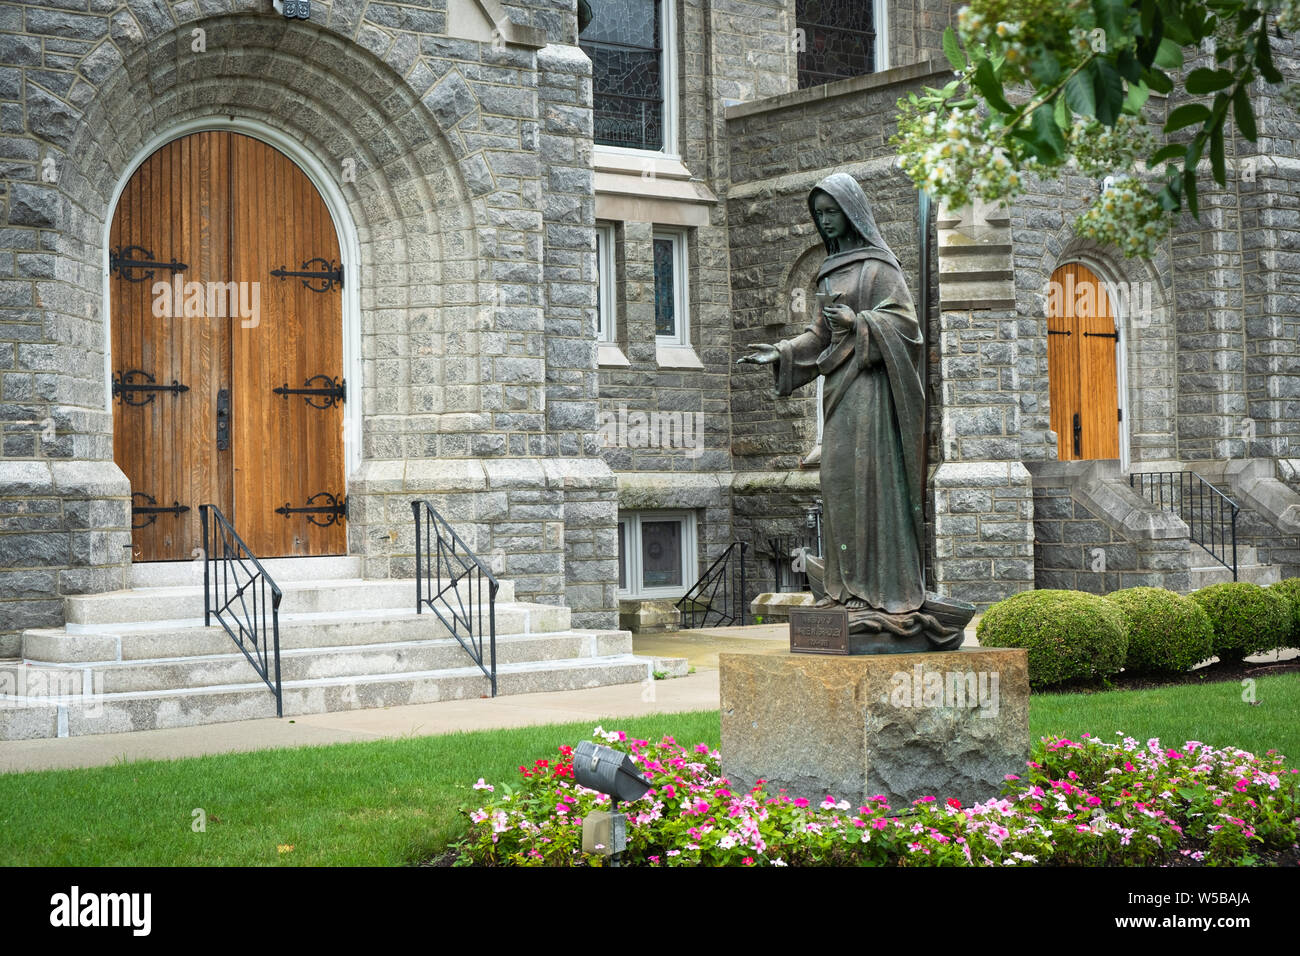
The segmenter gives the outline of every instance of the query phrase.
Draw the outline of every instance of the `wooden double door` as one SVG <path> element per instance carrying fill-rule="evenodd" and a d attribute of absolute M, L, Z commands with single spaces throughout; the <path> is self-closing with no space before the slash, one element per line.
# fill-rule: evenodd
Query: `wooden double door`
<path fill-rule="evenodd" d="M 201 554 L 200 504 L 216 504 L 258 557 L 346 553 L 343 431 L 346 384 L 342 372 L 342 272 L 337 234 L 325 204 L 308 177 L 283 154 L 259 140 L 232 132 L 210 131 L 184 136 L 155 151 L 131 177 L 116 208 L 110 234 L 110 298 L 115 460 L 130 480 L 133 494 L 133 553 L 135 560 L 183 560 Z"/>
<path fill-rule="evenodd" d="M 1058 459 L 1065 460 L 1120 458 L 1119 427 L 1122 413 L 1118 397 L 1117 370 L 1118 326 L 1113 307 L 1101 278 L 1084 265 L 1073 263 L 1059 267 L 1052 275 L 1047 307 L 1050 408 L 1050 426 L 1058 436 Z"/>

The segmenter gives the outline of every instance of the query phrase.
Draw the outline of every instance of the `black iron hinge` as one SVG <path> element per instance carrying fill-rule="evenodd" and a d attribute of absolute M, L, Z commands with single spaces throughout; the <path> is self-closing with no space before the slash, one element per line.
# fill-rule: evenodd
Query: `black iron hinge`
<path fill-rule="evenodd" d="M 303 262 L 299 270 L 288 270 L 283 266 L 276 270 L 272 270 L 270 274 L 283 280 L 289 277 L 300 278 L 304 287 L 314 292 L 322 293 L 330 290 L 337 284 L 340 289 L 343 285 L 343 264 L 335 265 L 332 260 L 316 257 Z M 319 263 L 323 268 L 319 270 L 310 270 L 313 263 Z M 322 283 L 319 287 L 312 283 L 318 280 Z"/>
<path fill-rule="evenodd" d="M 309 523 L 322 527 L 327 527 L 347 516 L 347 499 L 345 495 L 342 500 L 327 492 L 322 492 L 308 498 L 306 507 L 291 507 L 287 501 L 283 507 L 275 509 L 275 513 L 284 515 L 287 520 L 292 514 L 307 514 Z M 324 499 L 326 503 L 318 505 L 313 504 L 319 499 Z M 318 521 L 316 515 L 323 515 L 326 520 Z"/>
<path fill-rule="evenodd" d="M 172 506 L 157 506 L 155 498 L 142 492 L 134 492 L 132 496 L 133 504 L 132 509 L 133 516 L 132 527 L 138 529 L 146 527 L 156 521 L 157 515 L 169 513 L 175 515 L 182 514 L 190 510 L 189 506 L 182 505 L 176 500 Z M 146 519 L 137 524 L 134 519 L 135 515 L 143 515 Z M 136 506 L 134 502 L 137 498 L 149 503 Z"/>
<path fill-rule="evenodd" d="M 302 388 L 290 388 L 287 383 L 273 389 L 274 394 L 281 395 L 287 402 L 290 395 L 302 395 L 306 403 L 312 407 L 322 409 L 328 408 L 339 402 L 346 402 L 346 380 L 338 381 L 326 375 L 317 375 L 306 379 Z M 315 398 L 322 398 L 322 404 L 316 404 Z M 321 382 L 321 385 L 313 386 L 312 382 Z"/>
<path fill-rule="evenodd" d="M 132 245 L 112 251 L 110 255 L 110 273 L 115 274 L 129 282 L 143 282 L 154 277 L 154 269 L 167 269 L 173 273 L 186 270 L 189 266 L 173 258 L 170 262 L 157 261 L 152 252 L 140 246 Z M 144 269 L 149 271 L 137 277 L 130 274 L 134 269 Z M 146 258 L 133 258 L 133 254 L 141 255 Z"/>
<path fill-rule="evenodd" d="M 155 396 L 151 393 L 168 391 L 177 394 L 188 391 L 190 386 L 179 383 L 174 379 L 170 385 L 157 385 L 152 375 L 140 369 L 132 369 L 118 373 L 114 373 L 112 387 L 112 397 L 121 399 L 125 404 L 137 406 L 146 405 L 153 402 Z M 138 392 L 148 393 L 143 399 L 135 400 L 133 396 Z M 136 381 L 141 376 L 147 381 Z"/>

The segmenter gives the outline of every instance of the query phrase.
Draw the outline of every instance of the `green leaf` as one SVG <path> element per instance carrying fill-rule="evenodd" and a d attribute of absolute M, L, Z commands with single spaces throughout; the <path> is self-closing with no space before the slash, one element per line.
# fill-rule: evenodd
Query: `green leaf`
<path fill-rule="evenodd" d="M 1071 123 L 1070 111 L 1067 107 L 1064 96 L 1058 95 L 1054 100 L 1054 119 L 1058 127 L 1063 130 L 1067 129 Z"/>
<path fill-rule="evenodd" d="M 1180 46 L 1184 46 L 1197 42 L 1199 38 L 1192 31 L 1173 6 L 1169 6 L 1162 10 L 1165 35 Z"/>
<path fill-rule="evenodd" d="M 1203 95 L 1219 91 L 1232 85 L 1235 79 L 1234 74 L 1229 70 L 1213 70 L 1205 68 L 1199 68 L 1192 71 L 1188 76 L 1186 82 L 1186 89 L 1189 94 L 1196 95 Z"/>
<path fill-rule="evenodd" d="M 1096 99 L 1092 77 L 1083 70 L 1071 76 L 1065 85 L 1063 101 L 1076 113 L 1091 117 L 1096 117 Z"/>
<path fill-rule="evenodd" d="M 1165 124 L 1164 129 L 1166 133 L 1173 132 L 1195 124 L 1202 123 L 1210 119 L 1211 115 L 1210 109 L 1203 104 L 1194 103 L 1192 104 L 1185 104 L 1172 111 Z"/>
<path fill-rule="evenodd" d="M 1051 159 L 1056 160 L 1064 153 L 1066 146 L 1062 133 L 1055 120 L 1053 107 L 1047 104 L 1043 104 L 1034 110 L 1031 119 L 1033 131 L 1038 135 L 1046 148 L 1050 151 Z"/>
<path fill-rule="evenodd" d="M 1226 171 L 1224 139 L 1222 126 L 1218 125 L 1212 129 L 1210 137 L 1210 158 L 1214 179 L 1221 187 L 1226 185 Z"/>
<path fill-rule="evenodd" d="M 1153 68 L 1145 71 L 1143 77 L 1145 83 L 1155 92 L 1167 95 L 1173 90 L 1173 83 L 1165 73 L 1158 69 Z"/>
<path fill-rule="evenodd" d="M 951 25 L 945 28 L 942 38 L 942 45 L 944 53 L 950 64 L 957 73 L 965 70 L 968 64 L 967 57 L 962 50 Z"/>
<path fill-rule="evenodd" d="M 1144 83 L 1139 82 L 1128 86 L 1124 106 L 1124 112 L 1133 115 L 1138 115 L 1149 98 L 1150 90 Z"/>
<path fill-rule="evenodd" d="M 1137 83 L 1141 81 L 1143 72 L 1142 65 L 1130 49 L 1123 49 L 1117 55 L 1115 64 L 1121 76 L 1130 83 Z"/>
<path fill-rule="evenodd" d="M 1121 112 L 1125 97 L 1123 80 L 1112 64 L 1104 60 L 1098 60 L 1093 63 L 1095 68 L 1094 87 L 1096 102 L 1096 118 L 1105 125 L 1113 126 Z"/>
<path fill-rule="evenodd" d="M 1061 73 L 1061 66 L 1056 56 L 1049 50 L 1043 48 L 1041 54 L 1031 63 L 1031 73 L 1035 81 L 1041 86 L 1052 86 L 1059 80 Z"/>
<path fill-rule="evenodd" d="M 1179 69 L 1185 64 L 1181 45 L 1168 37 L 1164 37 L 1160 42 L 1153 64 L 1163 69 Z"/>
<path fill-rule="evenodd" d="M 1118 39 L 1125 35 L 1125 23 L 1128 12 L 1128 3 L 1124 0 L 1093 0 L 1093 6 L 1098 24 L 1105 30 L 1110 45 L 1115 46 Z"/>
<path fill-rule="evenodd" d="M 1154 167 L 1160 164 L 1177 158 L 1183 155 L 1185 151 L 1185 147 L 1181 144 L 1171 144 L 1165 146 L 1156 152 L 1150 159 L 1150 165 Z"/>
<path fill-rule="evenodd" d="M 1194 164 L 1183 169 L 1182 180 L 1183 190 L 1189 211 L 1194 217 L 1199 219 L 1199 208 L 1197 194 L 1196 171 Z"/>
<path fill-rule="evenodd" d="M 1257 34 L 1254 46 L 1255 56 L 1255 63 L 1261 75 L 1268 83 L 1275 84 L 1283 82 L 1283 76 L 1275 67 L 1272 60 L 1270 38 L 1267 31 L 1267 21 L 1265 21 Z"/>
<path fill-rule="evenodd" d="M 1257 132 L 1255 118 L 1247 87 L 1244 83 L 1235 90 L 1233 97 L 1234 118 L 1239 131 L 1244 138 L 1251 142 L 1255 142 L 1257 138 Z"/>
<path fill-rule="evenodd" d="M 1010 114 L 1016 112 L 1005 99 L 1001 85 L 995 76 L 993 67 L 988 60 L 981 60 L 978 64 L 973 79 L 974 84 L 991 106 L 1003 113 Z"/>

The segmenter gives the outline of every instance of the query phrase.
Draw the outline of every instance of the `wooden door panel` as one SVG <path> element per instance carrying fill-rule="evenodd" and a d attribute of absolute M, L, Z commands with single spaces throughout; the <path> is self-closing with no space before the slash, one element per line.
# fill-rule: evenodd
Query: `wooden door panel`
<path fill-rule="evenodd" d="M 189 388 L 182 392 L 125 392 L 114 397 L 114 457 L 131 482 L 136 507 L 187 506 L 185 513 L 135 514 L 132 553 L 136 560 L 189 560 L 201 546 L 198 505 L 210 501 L 229 507 L 229 482 L 212 442 L 217 392 L 229 361 L 229 347 L 223 323 L 207 314 L 205 298 L 185 294 L 228 272 L 227 173 L 225 142 L 219 134 L 200 134 L 165 145 L 142 164 L 123 191 L 110 233 L 110 247 L 127 258 L 184 263 L 187 268 L 174 273 L 166 269 L 125 266 L 114 271 L 110 281 L 113 369 L 117 380 L 164 385 L 176 382 Z"/>
<path fill-rule="evenodd" d="M 260 312 L 256 323 L 240 323 L 232 331 L 235 378 L 234 440 L 238 443 L 234 478 L 236 509 L 253 551 L 286 555 L 338 554 L 347 551 L 343 518 L 307 513 L 278 514 L 276 509 L 321 506 L 345 498 L 342 444 L 343 402 L 322 396 L 276 395 L 273 388 L 323 387 L 327 382 L 315 376 L 342 383 L 341 286 L 326 279 L 272 276 L 274 270 L 325 272 L 339 263 L 337 235 L 324 203 L 306 175 L 283 154 L 253 139 L 237 136 L 234 192 L 248 199 L 240 204 L 235 218 L 234 273 L 260 284 Z"/>
<path fill-rule="evenodd" d="M 1085 266 L 1073 262 L 1054 270 L 1048 306 L 1048 343 L 1050 426 L 1058 435 L 1058 460 L 1119 458 L 1116 340 L 1117 321 L 1101 279 Z M 1076 415 L 1079 426 L 1079 441 L 1077 453 L 1074 439 Z"/>
<path fill-rule="evenodd" d="M 342 404 L 336 400 L 325 409 L 310 407 L 302 396 L 280 397 L 271 390 L 278 386 L 302 387 L 313 374 L 342 380 L 341 293 L 337 283 L 326 293 L 311 292 L 297 279 L 278 280 L 269 272 L 282 266 L 295 271 L 315 255 L 339 262 L 338 239 L 324 203 L 306 176 L 282 154 L 249 136 L 217 131 L 193 134 L 168 144 L 150 156 L 128 182 L 115 212 L 110 234 L 111 248 L 139 258 L 186 263 L 179 273 L 158 269 L 143 281 L 145 268 L 117 270 L 111 280 L 112 351 L 114 372 L 152 375 L 155 384 L 183 383 L 188 392 L 133 393 L 134 405 L 117 396 L 114 402 L 114 455 L 138 494 L 135 504 L 186 505 L 184 514 L 137 515 L 133 544 L 134 560 L 192 559 L 201 544 L 198 505 L 217 504 L 259 557 L 346 553 L 345 527 L 341 518 L 321 528 L 304 514 L 276 515 L 278 506 L 301 507 L 322 490 L 343 499 Z M 224 389 L 230 396 L 229 448 L 217 449 L 217 399 Z"/>

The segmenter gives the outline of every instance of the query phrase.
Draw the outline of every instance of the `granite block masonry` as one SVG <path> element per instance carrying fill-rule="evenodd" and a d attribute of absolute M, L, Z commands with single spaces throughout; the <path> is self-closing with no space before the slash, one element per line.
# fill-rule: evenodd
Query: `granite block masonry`
<path fill-rule="evenodd" d="M 903 807 L 919 797 L 957 798 L 966 804 L 995 797 L 1007 774 L 1021 771 L 1029 753 L 1027 652 L 1020 649 L 968 648 L 956 651 L 929 654 L 832 657 L 738 654 L 720 654 L 721 749 L 724 773 L 737 788 L 750 788 L 761 778 L 770 792 L 783 788 L 792 796 L 818 801 L 829 795 L 858 807 L 874 795 L 884 795 L 892 807 Z"/>

